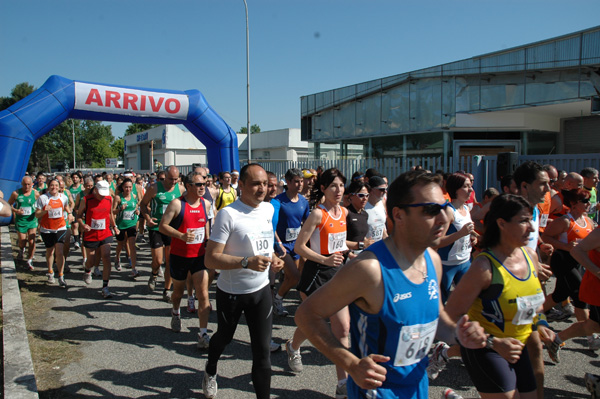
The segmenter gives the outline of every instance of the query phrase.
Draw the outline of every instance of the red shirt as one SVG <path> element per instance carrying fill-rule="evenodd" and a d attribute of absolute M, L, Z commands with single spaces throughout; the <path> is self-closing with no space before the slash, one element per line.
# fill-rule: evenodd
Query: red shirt
<path fill-rule="evenodd" d="M 101 241 L 113 235 L 110 229 L 110 216 L 112 209 L 112 197 L 108 196 L 104 197 L 99 201 L 92 193 L 84 197 L 84 200 L 86 204 L 85 217 L 85 223 L 92 229 L 84 233 L 85 241 Z"/>
<path fill-rule="evenodd" d="M 201 198 L 201 203 L 197 208 L 192 208 L 183 196 L 179 198 L 181 202 L 181 211 L 177 218 L 171 222 L 172 227 L 176 227 L 177 231 L 184 233 L 190 230 L 194 231 L 196 239 L 192 242 L 188 242 L 175 238 L 171 241 L 171 254 L 183 257 L 190 258 L 201 256 L 205 254 L 205 242 L 206 244 L 205 227 L 207 222 L 207 218 L 203 200 Z M 179 226 L 173 225 L 180 222 L 177 220 L 181 220 Z"/>
<path fill-rule="evenodd" d="M 586 270 L 582 279 L 580 286 L 579 295 L 579 299 L 584 302 L 590 305 L 595 306 L 600 306 L 600 280 L 593 274 L 589 271 Z M 589 257 L 595 265 L 600 266 L 600 254 L 597 250 L 593 250 L 588 252 Z"/>

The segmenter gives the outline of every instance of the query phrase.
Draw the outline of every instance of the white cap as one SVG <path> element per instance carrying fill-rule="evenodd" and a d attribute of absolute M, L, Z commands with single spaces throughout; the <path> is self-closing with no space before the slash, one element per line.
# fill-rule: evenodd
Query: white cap
<path fill-rule="evenodd" d="M 107 181 L 101 180 L 97 182 L 95 186 L 98 191 L 99 195 L 104 196 L 109 196 L 110 194 L 109 188 L 109 184 Z"/>

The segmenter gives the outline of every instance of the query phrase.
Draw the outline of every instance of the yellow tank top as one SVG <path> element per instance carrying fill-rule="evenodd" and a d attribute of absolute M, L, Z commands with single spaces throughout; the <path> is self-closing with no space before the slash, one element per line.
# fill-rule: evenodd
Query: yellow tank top
<path fill-rule="evenodd" d="M 468 312 L 469 319 L 478 321 L 486 332 L 500 338 L 513 337 L 525 343 L 532 331 L 533 318 L 537 310 L 544 303 L 544 295 L 534 266 L 525 249 L 521 249 L 529 267 L 529 273 L 526 279 L 520 279 L 515 276 L 491 253 L 486 251 L 478 255 L 488 257 L 492 266 L 492 281 L 489 288 L 482 292 L 475 301 Z"/>
<path fill-rule="evenodd" d="M 225 192 L 221 186 L 219 189 L 219 195 L 216 201 L 216 204 L 217 210 L 220 210 L 226 206 L 232 203 L 236 200 L 236 192 L 234 188 L 230 186 L 230 190 L 229 192 Z"/>

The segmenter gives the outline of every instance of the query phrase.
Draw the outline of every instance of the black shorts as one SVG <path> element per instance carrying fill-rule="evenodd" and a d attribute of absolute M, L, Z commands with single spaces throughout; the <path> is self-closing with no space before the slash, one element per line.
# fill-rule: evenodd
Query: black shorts
<path fill-rule="evenodd" d="M 304 265 L 300 279 L 296 289 L 308 296 L 331 279 L 337 271 L 339 267 L 332 267 L 320 264 L 310 260 L 307 260 Z"/>
<path fill-rule="evenodd" d="M 467 349 L 461 346 L 461 355 L 465 366 L 477 390 L 481 393 L 505 393 L 513 390 L 517 390 L 521 393 L 533 392 L 537 389 L 535 377 L 526 345 L 523 349 L 519 360 L 514 364 L 510 364 L 495 351 L 490 349 Z"/>
<path fill-rule="evenodd" d="M 121 230 L 120 230 L 118 235 L 117 236 L 117 241 L 124 241 L 126 237 L 129 238 L 135 238 L 137 233 L 137 229 L 136 226 L 134 226 L 127 229 Z"/>
<path fill-rule="evenodd" d="M 57 244 L 64 244 L 67 232 L 67 230 L 58 230 L 60 231 L 49 233 L 41 233 L 42 238 L 45 246 L 47 248 L 51 248 L 55 246 Z"/>
<path fill-rule="evenodd" d="M 112 235 L 101 241 L 89 241 L 83 240 L 83 244 L 85 248 L 95 249 L 100 247 L 103 245 L 107 244 L 111 244 L 113 241 L 113 237 Z"/>
<path fill-rule="evenodd" d="M 589 318 L 593 321 L 599 324 L 600 324 L 600 308 L 599 306 L 589 305 Z"/>
<path fill-rule="evenodd" d="M 168 236 L 161 233 L 157 230 L 149 230 L 149 234 L 150 244 L 151 248 L 154 249 L 160 248 L 166 246 L 170 246 L 171 244 L 171 237 Z"/>
<path fill-rule="evenodd" d="M 200 271 L 207 270 L 204 263 L 204 255 L 196 257 L 189 258 L 176 255 L 170 253 L 170 268 L 171 276 L 174 280 L 183 281 L 187 279 L 188 272 L 193 275 L 195 273 Z"/>

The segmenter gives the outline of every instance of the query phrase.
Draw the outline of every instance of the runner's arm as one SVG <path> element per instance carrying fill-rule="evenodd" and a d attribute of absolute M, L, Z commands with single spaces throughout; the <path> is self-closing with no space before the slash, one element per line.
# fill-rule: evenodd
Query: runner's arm
<path fill-rule="evenodd" d="M 176 199 L 171 201 L 167 207 L 159 224 L 159 232 L 168 236 L 174 238 L 184 241 L 189 241 L 185 238 L 189 235 L 181 232 L 170 226 L 171 221 L 178 215 L 181 210 L 181 200 Z M 188 233 L 191 234 L 191 242 L 194 237 L 194 233 Z"/>
<path fill-rule="evenodd" d="M 576 261 L 580 264 L 588 271 L 600 279 L 600 267 L 593 262 L 588 255 L 589 251 L 600 249 L 600 228 L 596 228 L 576 246 L 570 250 L 570 253 Z"/>

